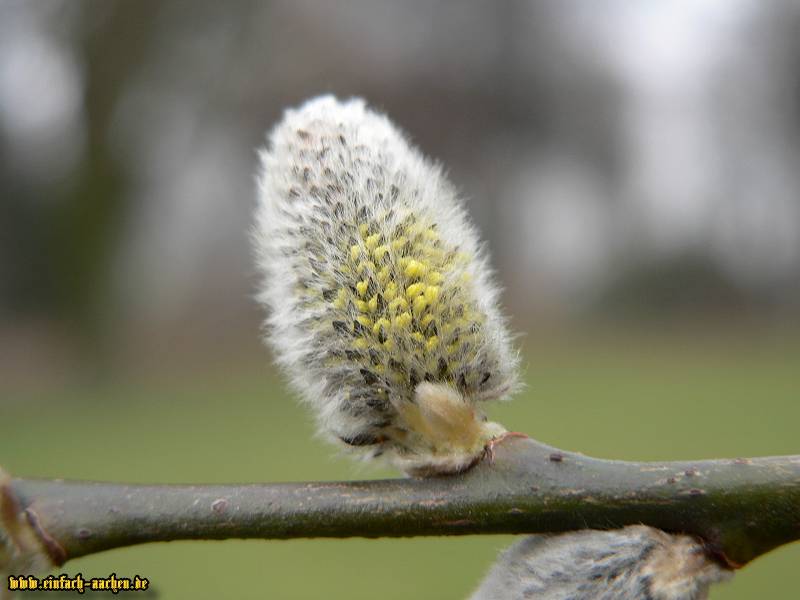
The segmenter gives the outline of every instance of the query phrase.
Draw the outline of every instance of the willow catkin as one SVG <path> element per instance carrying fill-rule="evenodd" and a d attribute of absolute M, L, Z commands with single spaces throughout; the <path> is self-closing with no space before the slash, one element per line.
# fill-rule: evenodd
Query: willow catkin
<path fill-rule="evenodd" d="M 386 117 L 367 108 L 362 100 L 341 101 L 324 95 L 289 111 L 269 135 L 268 147 L 262 152 L 255 241 L 263 281 L 258 299 L 268 308 L 267 337 L 278 362 L 308 405 L 313 408 L 320 428 L 327 436 L 364 457 L 383 456 L 408 473 L 424 475 L 461 471 L 480 457 L 487 442 L 504 431 L 501 426 L 487 421 L 479 407 L 481 401 L 505 398 L 517 385 L 517 357 L 498 307 L 498 289 L 492 280 L 486 253 L 455 192 L 438 167 L 424 158 Z"/>
<path fill-rule="evenodd" d="M 630 526 L 622 529 L 611 531 L 586 530 L 555 535 L 539 535 L 525 537 L 503 553 L 469 600 L 522 600 L 534 598 L 538 600 L 706 600 L 711 585 L 730 578 L 731 572 L 710 558 L 699 541 L 689 536 L 669 534 L 654 528 L 643 526 Z"/>

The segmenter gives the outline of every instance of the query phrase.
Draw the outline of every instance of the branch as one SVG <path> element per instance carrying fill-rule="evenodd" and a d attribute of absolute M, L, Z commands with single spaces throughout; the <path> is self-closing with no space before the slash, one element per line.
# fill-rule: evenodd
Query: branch
<path fill-rule="evenodd" d="M 461 475 L 440 478 L 342 482 L 223 485 L 138 485 L 54 480 L 0 479 L 1 514 L 4 531 L 0 531 L 0 573 L 20 564 L 33 535 L 39 542 L 38 552 L 56 565 L 77 557 L 119 547 L 150 542 L 195 539 L 260 538 L 264 539 L 370 537 L 560 532 L 587 528 L 608 529 L 642 523 L 670 532 L 683 532 L 702 537 L 710 551 L 731 567 L 739 567 L 777 546 L 800 539 L 800 456 L 682 462 L 626 462 L 595 459 L 549 447 L 526 437 L 506 437 L 474 468 Z M 3 532 L 7 541 L 4 565 Z"/>

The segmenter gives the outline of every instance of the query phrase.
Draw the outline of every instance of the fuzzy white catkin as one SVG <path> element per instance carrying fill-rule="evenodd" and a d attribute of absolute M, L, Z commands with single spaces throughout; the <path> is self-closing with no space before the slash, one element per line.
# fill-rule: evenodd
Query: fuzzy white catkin
<path fill-rule="evenodd" d="M 705 600 L 711 584 L 729 579 L 731 573 L 708 557 L 700 543 L 686 535 L 672 535 L 647 526 L 631 526 L 620 530 L 606 531 L 587 530 L 556 535 L 541 535 L 525 537 L 502 554 L 470 600 L 521 600 L 525 599 L 550 600 Z"/>
<path fill-rule="evenodd" d="M 323 95 L 289 111 L 269 135 L 268 146 L 262 153 L 258 204 L 254 234 L 258 265 L 264 278 L 258 299 L 268 308 L 267 338 L 278 361 L 303 399 L 313 408 L 321 431 L 341 445 L 364 457 L 383 456 L 408 473 L 423 475 L 452 472 L 466 468 L 480 456 L 487 441 L 505 430 L 484 418 L 478 403 L 505 397 L 517 386 L 517 357 L 498 307 L 498 290 L 492 280 L 487 255 L 456 194 L 439 167 L 424 158 L 386 117 L 369 109 L 361 99 L 342 101 Z"/>

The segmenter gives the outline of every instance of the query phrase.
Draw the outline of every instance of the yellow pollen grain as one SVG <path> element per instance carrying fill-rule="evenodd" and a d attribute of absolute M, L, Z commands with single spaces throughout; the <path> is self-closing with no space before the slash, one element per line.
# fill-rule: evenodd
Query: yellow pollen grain
<path fill-rule="evenodd" d="M 427 308 L 428 302 L 424 296 L 420 295 L 415 297 L 413 301 L 412 308 L 415 315 L 420 315 Z"/>
<path fill-rule="evenodd" d="M 412 315 L 408 312 L 403 312 L 394 319 L 394 326 L 400 329 L 407 329 L 410 325 L 412 321 Z"/>
<path fill-rule="evenodd" d="M 357 269 L 357 274 L 361 275 L 364 271 L 368 269 L 371 271 L 375 271 L 375 264 L 370 261 L 365 261 L 360 263 Z"/>
<path fill-rule="evenodd" d="M 424 293 L 426 287 L 424 283 L 419 282 L 409 285 L 406 289 L 406 296 L 409 298 L 413 298 L 420 295 Z"/>
<path fill-rule="evenodd" d="M 438 239 L 438 234 L 432 229 L 426 229 L 424 232 L 424 237 L 425 237 L 429 240 L 434 240 Z"/>
<path fill-rule="evenodd" d="M 444 252 L 438 248 L 429 248 L 431 247 L 425 249 L 425 254 L 429 261 L 436 264 L 445 262 Z"/>
<path fill-rule="evenodd" d="M 392 351 L 395 349 L 395 345 L 394 341 L 390 338 L 383 343 L 384 348 L 385 348 L 390 351 Z"/>
<path fill-rule="evenodd" d="M 435 271 L 431 271 L 428 275 L 426 279 L 428 284 L 433 285 L 437 285 L 441 283 L 443 279 L 442 273 Z"/>
<path fill-rule="evenodd" d="M 398 310 L 406 310 L 408 307 L 408 303 L 404 297 L 401 296 L 394 299 L 389 303 L 389 307 L 392 312 L 398 312 Z"/>
<path fill-rule="evenodd" d="M 384 289 L 384 298 L 388 301 L 394 300 L 397 294 L 397 284 L 393 281 L 389 281 L 386 285 Z M 380 280 L 380 273 L 379 278 Z"/>
<path fill-rule="evenodd" d="M 375 295 L 369 300 L 368 304 L 368 307 L 370 312 L 375 312 L 377 309 L 378 300 L 377 295 Z"/>
<path fill-rule="evenodd" d="M 392 246 L 395 250 L 399 250 L 403 248 L 408 242 L 408 238 L 404 236 L 402 236 L 391 242 Z"/>
<path fill-rule="evenodd" d="M 428 269 L 426 265 L 418 261 L 414 260 L 410 260 L 404 270 L 405 275 L 410 278 L 421 277 L 425 275 Z"/>
<path fill-rule="evenodd" d="M 432 350 L 436 348 L 438 344 L 439 340 L 439 339 L 436 335 L 429 337 L 426 343 L 426 346 L 427 350 Z"/>
<path fill-rule="evenodd" d="M 384 244 L 379 246 L 375 248 L 374 253 L 376 260 L 382 260 L 385 255 L 389 252 L 389 246 Z"/>
<path fill-rule="evenodd" d="M 387 265 L 378 272 L 377 277 L 378 281 L 382 284 L 384 284 L 389 280 L 390 276 L 390 269 Z"/>
<path fill-rule="evenodd" d="M 420 324 L 422 329 L 426 328 L 434 319 L 433 315 L 429 314 L 427 314 L 421 319 Z"/>
<path fill-rule="evenodd" d="M 350 256 L 353 261 L 357 260 L 359 258 L 361 251 L 360 246 L 357 244 L 350 247 Z"/>
<path fill-rule="evenodd" d="M 361 337 L 356 339 L 353 343 L 353 345 L 355 348 L 360 350 L 367 349 L 368 345 L 368 341 L 363 337 Z"/>
<path fill-rule="evenodd" d="M 381 329 L 390 327 L 390 321 L 387 319 L 382 317 L 377 320 L 373 328 L 373 333 L 377 335 L 380 333 Z"/>
<path fill-rule="evenodd" d="M 380 235 L 376 234 L 368 236 L 365 240 L 365 244 L 367 248 L 371 250 L 375 249 L 379 242 Z"/>
<path fill-rule="evenodd" d="M 425 289 L 424 293 L 424 297 L 428 303 L 433 303 L 438 299 L 440 288 L 436 286 L 430 286 Z"/>
<path fill-rule="evenodd" d="M 347 299 L 347 292 L 343 289 L 339 289 L 336 299 L 333 302 L 333 307 L 336 309 L 341 309 L 345 307 Z"/>
<path fill-rule="evenodd" d="M 368 317 L 364 315 L 359 315 L 356 319 L 360 324 L 367 328 L 372 327 L 372 320 Z"/>
<path fill-rule="evenodd" d="M 358 293 L 361 297 L 365 296 L 366 293 L 368 288 L 369 282 L 366 280 L 361 280 L 363 281 L 359 281 L 356 285 L 356 289 Z"/>
<path fill-rule="evenodd" d="M 356 300 L 355 305 L 356 303 L 356 306 L 360 312 L 367 312 L 368 308 L 368 303 L 364 301 L 360 300 Z"/>
<path fill-rule="evenodd" d="M 413 334 L 412 332 L 412 338 L 416 341 L 420 343 L 421 343 L 425 342 L 425 338 L 422 334 L 418 332 L 414 332 Z"/>
<path fill-rule="evenodd" d="M 369 228 L 367 224 L 363 224 L 359 225 L 359 231 L 362 236 L 366 236 L 369 230 Z"/>

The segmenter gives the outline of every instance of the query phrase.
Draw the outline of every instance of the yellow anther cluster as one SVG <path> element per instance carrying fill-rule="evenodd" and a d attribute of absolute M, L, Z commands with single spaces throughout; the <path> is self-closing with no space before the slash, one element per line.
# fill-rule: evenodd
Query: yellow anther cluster
<path fill-rule="evenodd" d="M 425 290 L 425 284 L 420 282 L 409 285 L 406 289 L 406 297 L 412 300 L 417 297 L 423 294 Z"/>
<path fill-rule="evenodd" d="M 386 317 L 382 317 L 377 320 L 373 329 L 373 333 L 377 335 L 382 330 L 390 328 L 391 323 Z"/>
<path fill-rule="evenodd" d="M 460 275 L 464 270 L 460 267 L 469 257 L 444 247 L 435 225 L 425 224 L 419 218 L 410 216 L 398 223 L 388 224 L 386 219 L 376 216 L 357 226 L 357 234 L 346 246 L 347 264 L 342 267 L 343 272 L 353 273 L 353 283 L 337 290 L 333 303 L 334 308 L 344 311 L 354 323 L 352 347 L 356 350 L 369 350 L 371 354 L 361 356 L 366 368 L 375 372 L 387 370 L 375 367 L 400 363 L 404 357 L 372 352 L 405 349 L 426 371 L 420 377 L 433 373 L 446 378 L 458 365 L 452 363 L 469 357 L 464 355 L 474 330 L 470 323 L 482 320 Z M 350 326 L 342 320 L 340 327 L 349 332 Z"/>
<path fill-rule="evenodd" d="M 405 275 L 410 278 L 421 277 L 427 273 L 427 266 L 423 263 L 413 259 L 408 261 L 404 271 Z"/>
<path fill-rule="evenodd" d="M 408 312 L 404 312 L 397 316 L 394 320 L 394 325 L 399 329 L 403 330 L 409 328 L 412 322 L 412 315 Z"/>

